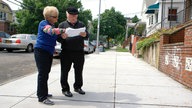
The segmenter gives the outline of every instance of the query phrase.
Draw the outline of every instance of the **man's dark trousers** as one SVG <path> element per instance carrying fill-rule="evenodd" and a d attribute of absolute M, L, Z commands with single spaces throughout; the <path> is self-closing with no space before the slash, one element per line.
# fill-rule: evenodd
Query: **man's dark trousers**
<path fill-rule="evenodd" d="M 60 81 L 61 83 L 62 91 L 70 91 L 70 87 L 68 83 L 68 74 L 71 68 L 72 62 L 73 64 L 73 65 L 75 73 L 75 81 L 74 86 L 73 84 L 74 89 L 78 89 L 82 87 L 83 85 L 83 76 L 82 76 L 84 61 L 84 51 L 62 51 L 60 55 L 61 65 L 61 81 Z"/>

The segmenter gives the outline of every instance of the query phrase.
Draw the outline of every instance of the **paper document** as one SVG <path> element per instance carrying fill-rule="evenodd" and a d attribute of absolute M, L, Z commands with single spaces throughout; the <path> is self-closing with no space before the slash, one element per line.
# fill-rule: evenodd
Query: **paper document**
<path fill-rule="evenodd" d="M 68 34 L 68 37 L 74 37 L 79 35 L 81 31 L 82 32 L 85 32 L 85 29 L 87 28 L 83 27 L 81 28 L 76 29 L 70 28 L 66 28 L 66 29 L 65 33 Z"/>

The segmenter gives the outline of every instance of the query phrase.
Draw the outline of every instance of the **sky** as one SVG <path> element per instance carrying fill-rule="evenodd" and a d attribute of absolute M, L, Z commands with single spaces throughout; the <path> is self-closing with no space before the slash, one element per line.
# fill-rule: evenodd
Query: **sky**
<path fill-rule="evenodd" d="M 111 7 L 114 7 L 116 11 L 118 11 L 122 13 L 125 17 L 132 17 L 136 15 L 137 15 L 139 18 L 141 14 L 142 4 L 143 0 L 101 0 L 101 13 L 102 13 L 106 10 L 104 9 L 111 9 Z M 92 13 L 93 17 L 93 19 L 98 17 L 99 11 L 99 2 L 100 0 L 81 0 L 82 4 L 84 9 L 90 9 Z M 13 10 L 17 10 L 19 7 L 16 5 L 10 2 L 15 2 L 15 0 L 2 0 L 5 2 L 9 4 L 9 5 L 12 9 Z M 19 1 L 23 1 L 21 0 L 16 0 Z"/>

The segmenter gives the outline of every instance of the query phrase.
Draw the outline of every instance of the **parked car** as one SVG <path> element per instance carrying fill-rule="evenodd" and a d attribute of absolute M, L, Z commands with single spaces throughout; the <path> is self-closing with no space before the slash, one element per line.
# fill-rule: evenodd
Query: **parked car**
<path fill-rule="evenodd" d="M 4 50 L 4 48 L 2 46 L 2 42 L 3 42 L 5 38 L 9 38 L 10 36 L 11 35 L 5 32 L 1 31 L 0 32 L 0 51 Z"/>
<path fill-rule="evenodd" d="M 59 57 L 60 54 L 62 49 L 61 48 L 61 43 L 57 42 L 56 41 L 55 51 L 53 55 L 55 57 Z"/>
<path fill-rule="evenodd" d="M 12 52 L 13 50 L 17 50 L 24 49 L 28 52 L 32 52 L 34 49 L 34 44 L 35 46 L 37 36 L 33 34 L 14 34 L 16 35 L 11 35 L 11 37 L 9 38 L 4 39 L 2 42 L 2 47 L 6 49 L 8 52 Z"/>
<path fill-rule="evenodd" d="M 95 49 L 94 45 L 90 44 L 92 43 L 87 40 L 84 40 L 84 52 L 90 54 L 88 53 L 92 53 L 96 50 Z"/>

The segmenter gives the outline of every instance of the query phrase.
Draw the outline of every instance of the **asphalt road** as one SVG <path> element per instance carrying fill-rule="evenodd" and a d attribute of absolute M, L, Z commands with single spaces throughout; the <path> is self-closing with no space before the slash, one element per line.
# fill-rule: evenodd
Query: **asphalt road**
<path fill-rule="evenodd" d="M 6 52 L 8 51 L 0 51 L 0 85 L 1 85 L 8 82 L 12 80 L 14 80 L 18 78 L 23 77 L 29 74 L 35 73 L 37 70 L 34 58 L 34 54 L 32 53 L 28 53 L 23 50 L 17 50 L 19 51 L 14 51 L 11 53 Z M 59 59 L 53 59 L 53 65 L 60 63 Z"/>

